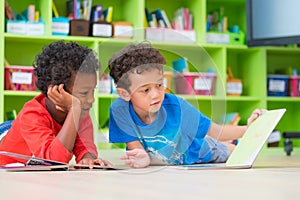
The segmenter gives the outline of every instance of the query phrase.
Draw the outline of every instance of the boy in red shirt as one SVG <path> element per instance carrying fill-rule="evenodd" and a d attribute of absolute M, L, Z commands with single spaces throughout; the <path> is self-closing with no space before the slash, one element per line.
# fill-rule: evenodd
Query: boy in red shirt
<path fill-rule="evenodd" d="M 37 78 L 36 84 L 42 93 L 26 103 L 18 115 L 12 126 L 0 143 L 0 151 L 5 151 L 10 152 L 68 163 L 74 154 L 76 158 L 76 163 L 83 164 L 90 164 L 108 165 L 109 162 L 99 159 L 93 137 L 93 126 L 89 111 L 94 101 L 94 90 L 97 83 L 97 79 L 96 72 L 99 67 L 99 62 L 95 56 L 91 49 L 79 45 L 73 42 L 66 43 L 62 41 L 54 42 L 43 48 L 42 52 L 36 56 L 34 73 Z M 0 166 L 11 163 L 20 162 L 24 163 L 24 160 L 0 155 Z"/>

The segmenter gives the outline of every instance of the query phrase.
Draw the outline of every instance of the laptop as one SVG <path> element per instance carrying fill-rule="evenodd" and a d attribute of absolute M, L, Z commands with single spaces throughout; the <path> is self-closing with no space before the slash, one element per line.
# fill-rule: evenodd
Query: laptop
<path fill-rule="evenodd" d="M 269 110 L 267 111 L 253 122 L 251 124 L 229 157 L 226 163 L 220 163 L 198 164 L 184 165 L 176 166 L 177 169 L 199 170 L 202 169 L 244 169 L 251 168 L 258 154 L 262 150 L 263 146 L 274 129 L 286 111 L 286 109 L 278 109 L 274 110 Z"/>

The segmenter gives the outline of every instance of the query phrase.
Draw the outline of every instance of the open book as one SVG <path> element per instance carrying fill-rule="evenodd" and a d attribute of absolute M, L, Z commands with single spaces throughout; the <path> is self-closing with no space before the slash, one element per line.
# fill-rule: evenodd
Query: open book
<path fill-rule="evenodd" d="M 5 166 L 0 166 L 0 171 L 47 171 L 62 170 L 66 171 L 81 170 L 116 170 L 127 169 L 130 167 L 123 165 L 106 166 L 94 165 L 74 164 L 70 164 L 51 160 L 34 157 L 24 155 L 20 154 L 3 151 L 0 151 L 0 155 L 3 155 L 12 157 L 22 159 L 25 161 L 27 161 L 26 164 L 19 163 L 9 164 Z"/>

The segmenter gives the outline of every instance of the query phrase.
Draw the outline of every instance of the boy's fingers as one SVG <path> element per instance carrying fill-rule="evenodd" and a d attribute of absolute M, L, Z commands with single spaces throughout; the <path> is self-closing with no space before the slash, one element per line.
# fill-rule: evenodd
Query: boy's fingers
<path fill-rule="evenodd" d="M 62 96 L 65 92 L 65 91 L 63 87 L 64 87 L 64 84 L 60 84 L 58 87 L 58 91 Z"/>
<path fill-rule="evenodd" d="M 128 156 L 126 155 L 124 155 L 119 158 L 122 160 L 128 159 Z"/>
<path fill-rule="evenodd" d="M 110 162 L 106 160 L 103 160 L 103 162 L 105 165 L 106 166 L 113 167 L 113 164 Z"/>
<path fill-rule="evenodd" d="M 101 166 L 104 166 L 105 164 L 101 159 L 97 159 L 93 161 L 95 162 L 92 164 L 97 164 Z"/>
<path fill-rule="evenodd" d="M 60 111 L 65 112 L 65 110 L 61 107 L 57 105 L 56 106 L 55 105 L 56 109 Z"/>
<path fill-rule="evenodd" d="M 139 152 L 139 150 L 138 149 L 134 149 L 132 150 L 126 151 L 126 155 L 129 156 L 134 156 L 138 154 Z"/>

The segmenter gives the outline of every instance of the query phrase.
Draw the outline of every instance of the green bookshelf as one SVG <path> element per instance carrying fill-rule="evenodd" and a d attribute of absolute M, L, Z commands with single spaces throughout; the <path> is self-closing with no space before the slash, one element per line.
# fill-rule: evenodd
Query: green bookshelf
<path fill-rule="evenodd" d="M 296 48 L 273 47 L 249 48 L 245 45 L 219 45 L 206 43 L 206 21 L 207 13 L 224 6 L 226 16 L 228 16 L 228 27 L 238 25 L 242 31 L 246 32 L 246 21 L 245 0 L 178 0 L 174 1 L 168 0 L 155 1 L 151 0 L 93 0 L 93 5 L 101 3 L 104 7 L 113 6 L 113 21 L 127 21 L 132 23 L 134 27 L 134 37 L 130 40 L 93 37 L 64 36 L 52 36 L 52 12 L 51 5 L 53 0 L 7 0 L 15 13 L 22 12 L 30 4 L 35 4 L 45 22 L 45 36 L 28 36 L 5 33 L 4 8 L 0 9 L 0 15 L 2 19 L 0 23 L 0 83 L 0 122 L 7 120 L 5 113 L 13 109 L 19 112 L 25 102 L 37 95 L 40 92 L 4 91 L 4 58 L 8 60 L 11 65 L 21 65 L 30 66 L 34 60 L 36 54 L 40 52 L 43 47 L 51 42 L 59 40 L 76 41 L 93 49 L 97 54 L 101 63 L 101 71 L 108 71 L 107 66 L 108 61 L 113 54 L 131 42 L 141 41 L 145 40 L 144 19 L 144 12 L 145 6 L 151 11 L 160 8 L 164 9 L 170 19 L 178 7 L 187 7 L 194 16 L 194 28 L 196 32 L 196 43 L 192 44 L 152 42 L 152 44 L 160 50 L 167 59 L 167 65 L 170 69 L 172 61 L 180 57 L 187 57 L 191 71 L 205 71 L 209 69 L 215 70 L 217 74 L 215 96 L 202 96 L 180 95 L 189 101 L 203 112 L 214 120 L 218 120 L 220 115 L 226 112 L 239 112 L 241 117 L 241 124 L 245 124 L 252 110 L 256 108 L 262 108 L 273 109 L 286 107 L 287 111 L 277 127 L 281 132 L 288 131 L 300 131 L 300 124 L 292 120 L 300 116 L 300 110 L 296 109 L 300 104 L 300 98 L 284 97 L 267 97 L 267 75 L 274 73 L 279 70 L 286 70 L 290 65 L 300 71 L 300 50 Z M 106 127 L 109 115 L 109 106 L 118 96 L 110 94 L 106 95 L 96 93 L 95 103 L 91 112 L 96 129 Z M 226 96 L 226 74 L 228 65 L 232 68 L 235 77 L 243 80 L 243 92 L 241 96 Z M 66 12 L 65 8 L 66 0 L 54 0 L 60 15 L 64 16 Z M 300 142 L 294 141 L 295 146 L 300 146 Z M 0 0 L 0 5 L 4 5 L 5 0 Z"/>

